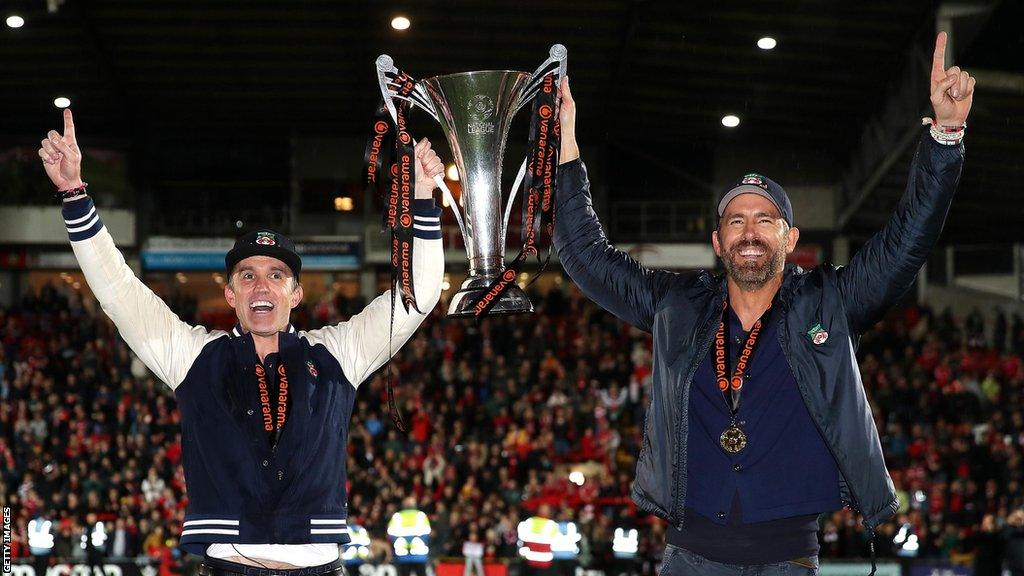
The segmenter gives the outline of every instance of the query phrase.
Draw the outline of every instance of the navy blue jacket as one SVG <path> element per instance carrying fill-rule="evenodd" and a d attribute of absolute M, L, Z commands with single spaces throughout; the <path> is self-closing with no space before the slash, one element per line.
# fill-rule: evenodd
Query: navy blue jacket
<path fill-rule="evenodd" d="M 893 484 L 886 468 L 877 431 L 859 373 L 855 350 L 859 335 L 872 326 L 908 290 L 940 234 L 959 179 L 964 147 L 938 144 L 923 130 L 904 195 L 886 225 L 843 267 L 824 264 L 810 271 L 787 265 L 779 296 L 778 339 L 798 384 L 801 397 L 835 459 L 841 473 L 840 488 L 844 501 L 861 513 L 869 529 L 895 514 L 898 504 Z M 579 160 L 559 167 L 558 200 L 554 241 L 564 268 L 587 296 L 621 319 L 654 335 L 653 388 L 632 493 L 638 507 L 666 519 L 681 530 L 687 491 L 687 450 L 689 397 L 695 371 L 712 344 L 727 292 L 725 278 L 705 271 L 678 273 L 648 269 L 608 243 L 593 209 L 585 168 Z M 815 345 L 809 332 L 818 325 L 828 333 L 827 341 Z"/>

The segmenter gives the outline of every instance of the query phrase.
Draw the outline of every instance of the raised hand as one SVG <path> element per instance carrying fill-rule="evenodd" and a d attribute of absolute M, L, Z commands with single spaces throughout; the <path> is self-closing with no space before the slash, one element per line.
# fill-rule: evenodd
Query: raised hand
<path fill-rule="evenodd" d="M 974 90 L 976 80 L 957 66 L 953 66 L 948 69 L 944 66 L 947 37 L 946 32 L 940 32 L 937 37 L 933 57 L 930 82 L 930 98 L 935 114 L 935 119 L 939 125 L 948 126 L 960 126 L 964 124 L 972 106 Z"/>
<path fill-rule="evenodd" d="M 83 183 L 81 177 L 81 152 L 77 143 L 72 113 L 70 109 L 65 109 L 63 114 L 64 122 L 64 135 L 59 134 L 56 130 L 49 131 L 46 138 L 41 141 L 41 146 L 38 153 L 43 162 L 46 173 L 58 190 L 68 190 L 81 187 Z"/>
<path fill-rule="evenodd" d="M 444 166 L 437 154 L 432 149 L 428 138 L 422 138 L 415 146 L 414 153 L 416 160 L 416 167 L 415 198 L 420 199 L 427 199 L 432 197 L 432 192 L 437 186 L 434 180 L 434 176 L 444 173 Z"/>
<path fill-rule="evenodd" d="M 576 109 L 569 85 L 568 76 L 562 78 L 559 89 L 560 103 L 559 117 L 561 141 L 561 145 L 559 157 L 559 164 L 564 164 L 579 158 L 579 151 L 576 139 L 575 130 Z"/>

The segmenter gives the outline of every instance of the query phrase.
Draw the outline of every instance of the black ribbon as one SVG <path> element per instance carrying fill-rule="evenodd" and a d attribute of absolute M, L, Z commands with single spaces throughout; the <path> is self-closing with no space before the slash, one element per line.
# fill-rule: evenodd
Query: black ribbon
<path fill-rule="evenodd" d="M 401 295 L 403 305 L 407 313 L 411 308 L 419 312 L 413 288 L 413 232 L 414 218 L 412 209 L 415 183 L 415 153 L 412 139 L 406 128 L 406 103 L 397 107 L 397 134 L 395 150 L 395 166 L 387 211 L 388 225 L 392 232 L 392 249 L 391 253 L 392 275 L 392 284 Z"/>
<path fill-rule="evenodd" d="M 415 297 L 413 282 L 413 267 L 414 227 L 413 202 L 416 178 L 414 142 L 407 129 L 406 116 L 409 106 L 404 99 L 396 98 L 392 101 L 396 112 L 393 118 L 382 100 L 375 113 L 373 126 L 364 154 L 364 178 L 367 186 L 375 188 L 384 203 L 383 228 L 390 231 L 391 257 L 391 312 L 389 332 L 389 360 L 387 368 L 387 398 L 389 413 L 395 426 L 402 432 L 406 430 L 396 403 L 393 385 L 393 371 L 390 363 L 396 298 L 400 295 L 404 309 L 408 312 L 410 308 L 420 312 Z M 397 96 L 408 97 L 416 86 L 416 80 L 404 72 L 398 72 L 392 80 Z M 385 154 L 393 152 L 391 162 L 385 162 Z M 381 170 L 386 165 L 388 170 Z"/>
<path fill-rule="evenodd" d="M 377 108 L 374 118 L 373 125 L 364 152 L 364 182 L 366 190 L 378 193 L 384 200 L 384 190 L 390 186 L 390 172 L 381 169 L 385 166 L 391 166 L 390 151 L 394 149 L 394 142 L 395 136 L 394 123 L 382 100 Z"/>

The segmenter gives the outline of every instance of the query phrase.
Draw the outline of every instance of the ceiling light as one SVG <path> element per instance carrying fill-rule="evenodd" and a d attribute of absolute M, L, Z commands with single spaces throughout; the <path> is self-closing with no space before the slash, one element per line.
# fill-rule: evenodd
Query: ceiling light
<path fill-rule="evenodd" d="M 459 181 L 459 173 L 457 168 L 455 164 L 450 164 L 446 170 L 446 177 L 451 181 Z"/>
<path fill-rule="evenodd" d="M 739 117 L 732 115 L 725 115 L 721 121 L 723 126 L 731 128 L 737 127 L 740 123 Z"/>
<path fill-rule="evenodd" d="M 25 23 L 24 18 L 18 15 L 11 15 L 6 19 L 6 23 L 8 27 L 13 28 L 21 28 Z"/>
<path fill-rule="evenodd" d="M 758 47 L 764 50 L 770 50 L 775 48 L 777 44 L 776 40 L 771 37 L 764 37 L 759 39 L 757 43 Z"/>
<path fill-rule="evenodd" d="M 407 17 L 403 16 L 398 16 L 392 19 L 391 24 L 392 28 L 396 30 L 405 30 L 409 28 L 412 22 Z"/>
<path fill-rule="evenodd" d="M 334 206 L 336 211 L 352 211 L 354 206 L 354 202 L 352 198 L 347 196 L 345 197 L 334 197 Z"/>
<path fill-rule="evenodd" d="M 63 108 L 67 108 L 72 104 L 69 98 L 61 96 L 54 99 L 53 103 L 55 107 L 63 109 Z"/>

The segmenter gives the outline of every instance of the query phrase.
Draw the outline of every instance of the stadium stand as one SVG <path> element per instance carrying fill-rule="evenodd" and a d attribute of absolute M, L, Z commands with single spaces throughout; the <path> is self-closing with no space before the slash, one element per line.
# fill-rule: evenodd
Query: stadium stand
<path fill-rule="evenodd" d="M 373 560 L 387 561 L 386 525 L 405 497 L 411 495 L 430 516 L 432 556 L 458 558 L 470 533 L 478 534 L 488 559 L 517 557 L 517 524 L 544 503 L 555 507 L 557 519 L 576 521 L 582 536 L 579 564 L 606 567 L 615 561 L 611 544 L 616 527 L 640 528 L 636 571 L 653 574 L 661 553 L 664 527 L 655 518 L 638 513 L 627 496 L 640 443 L 651 358 L 649 337 L 602 312 L 572 288 L 531 295 L 538 311 L 532 316 L 492 317 L 478 323 L 444 319 L 441 305 L 392 363 L 408 434 L 399 433 L 389 421 L 383 370 L 359 389 L 349 449 L 350 519 L 369 530 Z M 27 557 L 28 521 L 40 516 L 54 521 L 54 557 L 83 559 L 82 535 L 90 514 L 107 525 L 107 556 L 147 556 L 170 563 L 187 502 L 177 414 L 172 394 L 137 361 L 93 302 L 69 289 L 47 286 L 0 313 L 0 502 L 14 510 L 14 557 Z M 974 563 L 977 574 L 988 574 L 1007 557 L 1024 558 L 1024 511 L 1022 451 L 1024 444 L 1024 320 L 1001 312 L 988 332 L 979 312 L 959 322 L 949 313 L 913 306 L 899 310 L 861 339 L 858 356 L 901 505 L 897 521 L 884 524 L 876 540 L 880 557 L 914 556 Z M 866 557 L 868 542 L 854 513 L 846 510 L 821 518 L 822 559 Z M 295 318 L 337 321 L 352 303 L 342 302 L 300 311 Z M 190 322 L 197 320 L 195 304 L 173 302 Z M 582 484 L 569 481 L 569 471 L 586 470 Z M 206 315 L 223 323 L 230 317 Z"/>

